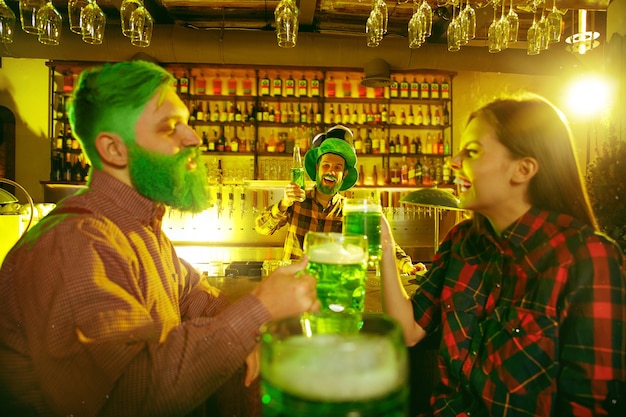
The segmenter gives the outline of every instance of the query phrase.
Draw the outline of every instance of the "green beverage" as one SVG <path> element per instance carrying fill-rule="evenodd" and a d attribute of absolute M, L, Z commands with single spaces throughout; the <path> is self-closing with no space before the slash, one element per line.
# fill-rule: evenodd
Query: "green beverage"
<path fill-rule="evenodd" d="M 400 329 L 383 315 L 363 315 L 363 329 L 351 334 L 338 334 L 320 333 L 316 323 L 301 322 L 299 328 L 286 325 L 284 321 L 275 326 L 274 322 L 263 330 L 261 346 L 261 399 L 264 417 L 352 417 L 407 417 L 408 394 L 406 349 L 403 345 Z M 380 327 L 373 332 L 367 329 L 373 320 L 382 322 L 385 331 L 379 333 Z"/>
<path fill-rule="evenodd" d="M 304 190 L 305 188 L 305 172 L 304 168 L 291 168 L 291 182 L 292 182 L 298 185 Z"/>
<path fill-rule="evenodd" d="M 370 261 L 375 261 L 379 260 L 382 254 L 381 235 L 381 223 L 382 209 L 380 205 L 367 200 L 349 199 L 344 203 L 343 216 L 343 235 L 366 235 L 368 240 L 369 249 L 368 247 Z"/>
<path fill-rule="evenodd" d="M 364 308 L 366 288 L 367 256 L 366 240 L 359 236 L 359 240 L 354 241 L 358 244 L 349 243 L 350 240 L 336 233 L 318 234 L 307 233 L 306 251 L 308 258 L 307 273 L 315 277 L 317 281 L 317 295 L 322 305 L 322 309 L 337 312 L 362 312 Z M 330 235 L 340 240 L 336 241 L 322 239 Z M 313 235 L 322 235 L 321 240 L 314 241 Z"/>

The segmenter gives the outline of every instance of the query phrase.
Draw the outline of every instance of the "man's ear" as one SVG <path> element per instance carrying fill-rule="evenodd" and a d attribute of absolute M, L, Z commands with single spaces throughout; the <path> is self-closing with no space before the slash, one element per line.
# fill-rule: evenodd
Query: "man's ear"
<path fill-rule="evenodd" d="M 95 142 L 96 148 L 104 164 L 110 165 L 118 168 L 122 168 L 126 166 L 128 162 L 128 149 L 120 136 L 114 133 L 102 132 L 96 137 Z"/>
<path fill-rule="evenodd" d="M 535 176 L 539 169 L 539 165 L 536 159 L 531 157 L 524 157 L 517 161 L 515 170 L 513 174 L 512 180 L 516 183 L 521 183 L 528 182 Z"/>

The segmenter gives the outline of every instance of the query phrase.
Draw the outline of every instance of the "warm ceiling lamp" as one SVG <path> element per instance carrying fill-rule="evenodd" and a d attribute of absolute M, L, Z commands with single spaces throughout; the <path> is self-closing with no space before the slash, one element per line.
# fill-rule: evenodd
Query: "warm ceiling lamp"
<path fill-rule="evenodd" d="M 581 54 L 582 55 L 601 44 L 598 40 L 600 35 L 599 32 L 594 31 L 594 16 L 592 11 L 589 21 L 588 18 L 588 12 L 584 9 L 578 10 L 578 19 L 577 24 L 572 24 L 572 28 L 577 28 L 577 32 L 566 38 L 565 42 L 568 44 L 567 49 L 573 53 Z"/>
<path fill-rule="evenodd" d="M 278 46 L 285 48 L 292 48 L 296 46 L 298 31 L 298 19 L 299 11 L 294 0 L 281 0 L 274 11 L 277 36 Z"/>

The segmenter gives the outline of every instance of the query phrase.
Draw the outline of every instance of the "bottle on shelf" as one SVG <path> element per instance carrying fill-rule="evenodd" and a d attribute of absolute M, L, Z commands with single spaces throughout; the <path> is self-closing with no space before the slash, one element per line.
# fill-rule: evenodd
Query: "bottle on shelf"
<path fill-rule="evenodd" d="M 361 164 L 359 167 L 358 184 L 361 186 L 363 186 L 365 181 L 365 177 L 363 165 Z"/>
<path fill-rule="evenodd" d="M 363 152 L 363 140 L 359 129 L 358 131 L 357 129 L 357 135 L 354 139 L 354 141 L 353 145 L 357 154 L 359 154 Z"/>
<path fill-rule="evenodd" d="M 306 97 L 308 93 L 308 82 L 306 78 L 305 79 L 305 74 L 303 73 L 301 78 L 298 82 L 298 96 L 301 97 Z"/>
<path fill-rule="evenodd" d="M 440 97 L 440 86 L 436 78 L 433 77 L 432 84 L 431 82 L 430 89 L 431 89 L 430 96 L 433 99 L 439 99 Z"/>
<path fill-rule="evenodd" d="M 188 94 L 189 92 L 189 79 L 186 73 L 183 73 L 179 80 L 179 93 L 182 94 Z"/>
<path fill-rule="evenodd" d="M 320 81 L 318 77 L 317 73 L 316 73 L 313 80 L 311 80 L 311 87 L 310 92 L 311 97 L 319 97 L 320 95 Z"/>
<path fill-rule="evenodd" d="M 389 97 L 392 98 L 398 98 L 399 96 L 399 84 L 395 77 L 392 77 L 391 84 L 390 82 L 389 89 Z"/>
<path fill-rule="evenodd" d="M 420 98 L 423 99 L 430 99 L 430 85 L 427 81 L 425 77 L 420 85 Z"/>
<path fill-rule="evenodd" d="M 368 137 L 371 135 L 372 150 L 372 154 L 379 154 L 381 153 L 380 148 L 380 139 L 376 133 L 372 133 L 369 129 L 367 132 Z"/>
<path fill-rule="evenodd" d="M 448 126 L 450 123 L 450 116 L 448 108 L 448 104 L 445 104 L 443 107 L 443 112 L 442 123 L 444 126 Z"/>
<path fill-rule="evenodd" d="M 260 96 L 269 96 L 270 94 L 271 82 L 269 77 L 267 73 L 265 73 L 263 77 L 259 81 L 259 92 Z"/>
<path fill-rule="evenodd" d="M 224 133 L 224 127 L 222 126 L 220 131 L 220 135 L 218 138 L 216 145 L 216 151 L 220 152 L 224 152 L 225 151 L 226 141 Z"/>
<path fill-rule="evenodd" d="M 229 95 L 233 96 L 237 94 L 237 81 L 233 74 L 231 73 L 227 83 L 228 96 Z"/>
<path fill-rule="evenodd" d="M 440 113 L 439 108 L 437 105 L 434 110 L 432 121 L 432 125 L 435 126 L 440 126 L 441 124 L 441 117 Z"/>
<path fill-rule="evenodd" d="M 417 143 L 415 138 L 414 136 L 411 140 L 409 147 L 409 153 L 412 154 L 416 154 L 417 152 Z"/>
<path fill-rule="evenodd" d="M 206 78 L 205 78 L 203 73 L 200 73 L 199 77 L 195 80 L 195 94 L 200 95 L 205 95 L 206 93 Z"/>
<path fill-rule="evenodd" d="M 431 120 L 430 107 L 431 106 L 427 105 L 423 107 L 425 107 L 425 111 L 423 115 L 422 125 L 423 124 L 425 126 L 430 126 L 431 124 Z"/>
<path fill-rule="evenodd" d="M 415 164 L 415 182 L 418 186 L 423 184 L 423 167 L 419 159 L 420 158 L 418 158 Z"/>
<path fill-rule="evenodd" d="M 411 82 L 409 87 L 410 91 L 410 98 L 413 99 L 419 99 L 420 97 L 420 84 L 417 80 L 415 76 L 414 75 L 412 82 Z"/>
<path fill-rule="evenodd" d="M 352 84 L 348 76 L 346 76 L 344 82 L 343 80 L 342 87 L 343 97 L 351 97 L 352 95 Z"/>
<path fill-rule="evenodd" d="M 330 98 L 332 98 L 336 97 L 336 83 L 334 80 L 332 75 L 330 75 L 326 85 L 326 96 Z"/>
<path fill-rule="evenodd" d="M 220 77 L 219 73 L 216 73 L 214 79 L 213 77 L 212 85 L 213 95 L 217 96 L 222 94 L 222 80 Z"/>
<path fill-rule="evenodd" d="M 441 84 L 441 98 L 444 99 L 448 99 L 450 98 L 449 83 L 447 79 L 448 78 L 443 78 Z"/>
<path fill-rule="evenodd" d="M 295 81 L 293 78 L 291 73 L 289 73 L 288 77 L 285 81 L 285 91 L 284 95 L 287 97 L 294 97 L 295 95 Z"/>
<path fill-rule="evenodd" d="M 400 98 L 409 98 L 409 83 L 406 79 L 406 77 L 403 77 L 403 79 L 400 83 Z"/>
<path fill-rule="evenodd" d="M 417 137 L 416 148 L 416 154 L 422 154 L 422 146 L 421 137 L 419 136 Z"/>
<path fill-rule="evenodd" d="M 242 87 L 243 95 L 246 96 L 251 96 L 252 94 L 252 81 L 249 77 L 249 73 L 246 73 L 244 78 L 242 82 Z"/>
<path fill-rule="evenodd" d="M 381 117 L 381 123 L 386 124 L 388 121 L 388 113 L 387 108 L 385 104 L 382 104 L 381 113 L 380 111 Z"/>
<path fill-rule="evenodd" d="M 368 154 L 372 154 L 373 148 L 373 142 L 370 134 L 370 130 L 368 129 L 366 133 L 366 136 L 364 144 L 364 153 L 370 155 Z"/>
<path fill-rule="evenodd" d="M 280 74 L 277 74 L 275 78 L 273 79 L 272 84 L 272 95 L 275 97 L 279 97 L 283 95 L 282 84 L 282 79 L 280 78 Z"/>

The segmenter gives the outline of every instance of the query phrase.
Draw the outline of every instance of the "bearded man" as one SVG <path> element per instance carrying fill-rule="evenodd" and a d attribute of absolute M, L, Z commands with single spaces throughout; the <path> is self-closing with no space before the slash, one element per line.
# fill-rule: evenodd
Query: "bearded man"
<path fill-rule="evenodd" d="M 231 305 L 222 293 L 207 283 L 191 265 L 178 257 L 172 244 L 160 228 L 165 206 L 196 213 L 207 207 L 209 199 L 207 177 L 198 147 L 201 141 L 188 124 L 189 110 L 173 88 L 173 75 L 153 63 L 135 61 L 104 65 L 82 72 L 68 109 L 71 126 L 92 166 L 87 189 L 60 202 L 55 209 L 20 239 L 6 257 L 0 275 L 0 416 L 164 416 L 205 415 L 204 404 L 211 404 L 209 415 L 260 415 L 260 401 L 254 383 L 258 374 L 257 338 L 260 326 L 267 321 L 319 309 L 314 278 L 300 273 L 305 263 L 278 269 L 248 295 Z"/>
<path fill-rule="evenodd" d="M 303 247 L 305 235 L 309 231 L 342 233 L 342 208 L 345 197 L 339 192 L 351 189 L 358 181 L 357 160 L 356 152 L 350 143 L 354 140 L 352 131 L 344 126 L 338 125 L 331 128 L 325 133 L 315 136 L 310 150 L 305 155 L 305 170 L 310 179 L 316 182 L 312 189 L 304 190 L 295 183 L 289 183 L 285 188 L 284 196 L 276 203 L 267 208 L 256 217 L 255 229 L 259 234 L 270 235 L 288 224 L 283 251 L 283 260 L 300 260 L 303 256 Z M 412 274 L 425 268 L 423 264 L 413 264 L 410 257 L 396 244 L 396 264 L 401 273 Z"/>

